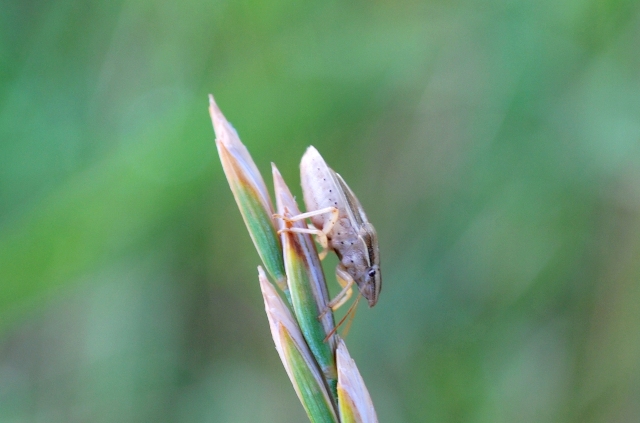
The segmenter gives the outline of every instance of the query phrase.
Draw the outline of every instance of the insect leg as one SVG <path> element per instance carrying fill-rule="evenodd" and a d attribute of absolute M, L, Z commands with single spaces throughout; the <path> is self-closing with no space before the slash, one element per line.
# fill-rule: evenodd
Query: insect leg
<path fill-rule="evenodd" d="M 293 222 L 320 215 L 327 213 L 331 213 L 330 219 L 325 221 L 324 225 L 322 230 L 316 229 L 313 225 L 309 225 L 307 229 L 301 228 L 286 228 L 282 229 L 277 233 L 287 232 L 304 233 L 316 235 L 323 249 L 319 254 L 320 260 L 323 260 L 327 254 L 329 249 L 327 236 L 331 231 L 339 218 L 339 210 L 334 207 L 328 207 L 314 211 L 288 217 L 278 214 L 274 214 L 273 217 L 282 219 L 287 222 Z"/>
<path fill-rule="evenodd" d="M 325 235 L 329 233 L 338 220 L 339 218 L 339 210 L 335 207 L 327 207 L 321 209 L 309 212 L 299 214 L 295 216 L 288 217 L 277 214 L 273 215 L 274 217 L 283 219 L 288 222 L 293 222 L 320 215 L 328 213 L 331 213 L 331 217 L 325 221 L 322 231 Z"/>
<path fill-rule="evenodd" d="M 327 303 L 327 307 L 323 311 L 319 317 L 323 317 L 330 309 L 334 311 L 343 305 L 352 296 L 354 280 L 351 276 L 341 265 L 338 265 L 336 269 L 336 276 L 339 283 L 343 288 L 334 298 L 334 299 Z"/>
<path fill-rule="evenodd" d="M 335 311 L 347 301 L 348 301 L 351 296 L 353 291 L 352 287 L 355 281 L 349 273 L 339 264 L 336 268 L 336 276 L 339 283 L 343 288 L 341 292 L 332 300 L 327 304 L 331 309 Z"/>
<path fill-rule="evenodd" d="M 285 228 L 278 231 L 278 235 L 284 232 L 297 233 L 310 234 L 318 236 L 318 241 L 321 245 L 323 247 L 323 251 L 319 255 L 321 261 L 326 256 L 328 249 L 328 240 L 326 234 L 322 230 L 314 228 L 308 227 L 310 228 L 302 228 L 293 227 L 289 228 Z"/>
<path fill-rule="evenodd" d="M 330 250 L 328 246 L 328 240 L 325 235 L 321 237 L 319 237 L 318 242 L 320 243 L 323 248 L 318 254 L 320 261 L 324 260 Z"/>
<path fill-rule="evenodd" d="M 354 302 L 349 308 L 343 318 L 339 321 L 325 338 L 323 342 L 327 342 L 327 341 L 337 330 L 349 317 L 349 320 L 345 329 L 343 333 L 343 337 L 347 337 L 346 336 L 349 330 L 354 317 L 355 317 L 356 308 L 360 299 L 363 294 L 359 293 Z"/>

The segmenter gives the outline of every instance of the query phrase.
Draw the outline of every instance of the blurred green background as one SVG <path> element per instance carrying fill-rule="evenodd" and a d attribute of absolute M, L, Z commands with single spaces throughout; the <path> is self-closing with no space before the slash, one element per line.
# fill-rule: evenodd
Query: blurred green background
<path fill-rule="evenodd" d="M 379 304 L 371 310 L 362 304 L 346 340 L 370 391 L 381 422 L 640 422 L 640 2 L 622 0 L 522 1 L 351 1 L 345 2 L 247 1 L 7 1 L 0 4 L 0 422 L 299 422 L 307 420 L 272 345 L 257 281 L 257 258 L 217 159 L 205 96 L 211 91 L 271 184 L 269 162 L 274 161 L 299 197 L 298 163 L 307 145 L 314 145 L 354 189 L 379 232 L 384 283 Z M 332 259 L 325 265 L 333 291 Z"/>

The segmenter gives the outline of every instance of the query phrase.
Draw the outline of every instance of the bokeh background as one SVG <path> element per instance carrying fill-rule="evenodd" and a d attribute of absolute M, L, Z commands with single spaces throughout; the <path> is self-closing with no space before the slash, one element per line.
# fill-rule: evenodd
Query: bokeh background
<path fill-rule="evenodd" d="M 274 161 L 299 197 L 298 163 L 307 145 L 314 145 L 355 190 L 379 233 L 384 281 L 380 302 L 372 310 L 362 304 L 346 340 L 384 422 L 640 422 L 640 3 L 632 0 L 511 1 L 227 1 L 217 0 L 153 1 L 7 0 L 0 7 L 0 422 L 299 422 L 307 420 L 272 345 L 256 278 L 259 262 L 222 172 L 207 111 L 207 93 L 212 92 L 270 182 L 270 161 Z M 335 290 L 330 258 L 325 269 Z"/>

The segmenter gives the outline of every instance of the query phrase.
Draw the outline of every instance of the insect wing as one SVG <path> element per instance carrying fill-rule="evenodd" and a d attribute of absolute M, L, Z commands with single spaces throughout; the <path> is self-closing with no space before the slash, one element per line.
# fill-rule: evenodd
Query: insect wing
<path fill-rule="evenodd" d="M 377 234 L 373 226 L 369 222 L 364 210 L 356 196 L 340 175 L 332 171 L 333 175 L 343 194 L 345 207 L 352 223 L 357 223 L 357 230 L 367 250 L 370 264 L 375 264 L 379 265 L 379 256 Z"/>
<path fill-rule="evenodd" d="M 337 186 L 341 201 L 345 208 L 348 216 L 356 232 L 360 229 L 365 222 L 368 222 L 367 218 L 359 201 L 353 192 L 349 187 L 341 176 L 332 170 L 331 171 L 332 176 Z"/>

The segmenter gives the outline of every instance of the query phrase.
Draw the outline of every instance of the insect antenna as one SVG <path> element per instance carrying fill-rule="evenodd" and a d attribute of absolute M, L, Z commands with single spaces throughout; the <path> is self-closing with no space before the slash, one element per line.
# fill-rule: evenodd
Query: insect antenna
<path fill-rule="evenodd" d="M 356 298 L 353 305 L 352 305 L 343 319 L 347 317 L 346 316 L 350 315 L 350 317 L 346 323 L 346 325 L 343 331 L 342 337 L 344 338 L 348 335 L 351 325 L 352 324 L 354 319 L 357 312 L 357 305 L 362 295 L 359 292 L 359 294 Z"/>
<path fill-rule="evenodd" d="M 355 315 L 355 311 L 358 303 L 362 295 L 360 292 L 356 298 L 356 299 L 349 308 L 346 313 L 334 328 L 330 332 L 325 338 L 323 342 L 327 342 L 327 341 L 337 330 L 345 321 L 350 315 L 351 315 L 345 331 L 344 336 L 347 334 L 352 322 Z"/>

